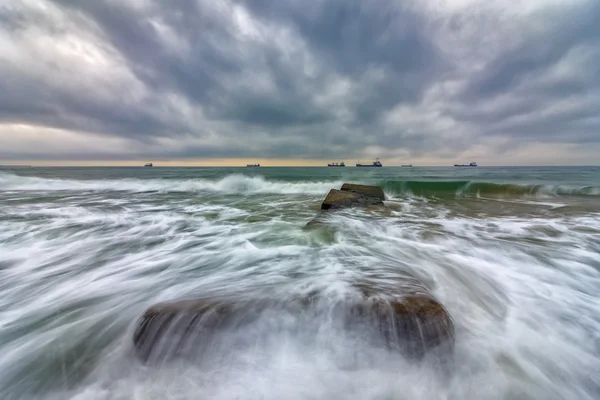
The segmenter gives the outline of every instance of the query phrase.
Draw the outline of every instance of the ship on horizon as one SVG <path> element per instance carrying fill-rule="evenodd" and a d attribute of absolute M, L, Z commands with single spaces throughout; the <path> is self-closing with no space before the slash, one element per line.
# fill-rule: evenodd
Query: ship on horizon
<path fill-rule="evenodd" d="M 246 167 L 260 167 L 260 163 L 256 163 L 258 164 L 247 164 Z"/>
<path fill-rule="evenodd" d="M 476 162 L 472 162 L 468 164 L 454 164 L 454 167 L 477 167 L 477 163 Z"/>
<path fill-rule="evenodd" d="M 328 163 L 327 166 L 330 167 L 345 167 L 345 163 L 342 161 L 342 162 L 338 164 L 337 162 L 332 163 Z"/>
<path fill-rule="evenodd" d="M 147 163 L 143 166 L 146 167 L 153 167 L 153 164 L 151 163 Z"/>
<path fill-rule="evenodd" d="M 382 167 L 382 163 L 378 160 L 380 159 L 378 158 L 370 164 L 364 164 L 358 163 L 357 162 L 356 167 Z"/>

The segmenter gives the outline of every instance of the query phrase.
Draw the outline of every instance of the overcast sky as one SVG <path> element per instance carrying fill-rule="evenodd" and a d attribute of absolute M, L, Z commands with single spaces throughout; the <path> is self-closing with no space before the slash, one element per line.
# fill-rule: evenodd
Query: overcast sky
<path fill-rule="evenodd" d="M 475 160 L 481 165 L 600 164 L 600 0 L 529 0 L 525 2 L 480 0 L 247 0 L 231 1 L 209 0 L 0 0 L 0 162 L 111 162 L 230 163 L 242 160 L 303 164 L 345 160 L 347 164 L 379 157 L 386 164 L 444 165 Z"/>

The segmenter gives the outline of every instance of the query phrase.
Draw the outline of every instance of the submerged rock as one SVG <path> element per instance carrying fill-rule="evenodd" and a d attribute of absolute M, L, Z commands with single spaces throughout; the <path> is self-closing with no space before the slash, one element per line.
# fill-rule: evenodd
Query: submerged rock
<path fill-rule="evenodd" d="M 429 351 L 436 350 L 446 351 L 451 349 L 454 343 L 454 325 L 448 312 L 436 299 L 427 295 L 412 295 L 397 299 L 371 299 L 363 303 L 357 304 L 352 311 L 352 315 L 365 319 L 371 325 L 378 330 L 386 346 L 391 349 L 396 349 L 400 351 L 406 356 L 413 359 L 422 359 Z"/>
<path fill-rule="evenodd" d="M 362 193 L 332 189 L 331 189 L 321 206 L 321 209 L 325 210 L 336 209 L 340 209 L 354 207 L 364 207 L 376 205 L 384 205 L 383 201 L 380 198 L 368 196 Z"/>
<path fill-rule="evenodd" d="M 176 355 L 184 349 L 190 339 L 199 343 L 208 339 L 209 334 L 223 324 L 227 315 L 231 312 L 232 304 L 210 299 L 201 299 L 199 300 L 186 300 L 160 304 L 149 307 L 138 321 L 133 337 L 133 342 L 138 356 L 146 363 L 153 355 L 154 359 L 167 357 Z M 165 342 L 166 337 L 169 342 L 168 346 Z"/>
<path fill-rule="evenodd" d="M 305 228 L 310 228 L 324 226 L 325 224 L 325 223 L 321 218 L 317 217 L 316 217 L 312 219 L 305 225 Z"/>
<path fill-rule="evenodd" d="M 380 187 L 376 186 L 360 185 L 356 184 L 344 183 L 341 188 L 341 191 L 344 191 L 362 194 L 366 196 L 380 199 L 381 201 L 385 200 L 385 196 L 383 191 Z"/>
<path fill-rule="evenodd" d="M 147 309 L 138 321 L 133 336 L 133 343 L 138 357 L 145 363 L 157 364 L 179 356 L 197 358 L 219 339 L 217 334 L 224 331 L 241 332 L 258 319 L 269 313 L 284 311 L 295 313 L 311 304 L 313 300 L 312 295 L 305 298 L 291 299 L 284 303 L 268 299 L 212 298 L 176 301 L 154 305 Z M 245 345 L 239 342 L 235 345 Z"/>
<path fill-rule="evenodd" d="M 315 338 L 322 329 L 321 324 L 343 327 L 344 332 L 368 330 L 371 339 L 412 359 L 420 359 L 433 349 L 450 350 L 454 343 L 454 327 L 451 317 L 442 304 L 422 289 L 404 291 L 415 286 L 411 284 L 399 287 L 404 294 L 398 292 L 390 294 L 387 290 L 362 290 L 362 295 L 344 298 L 330 298 L 314 292 L 302 297 L 292 297 L 283 301 L 244 299 L 206 299 L 178 301 L 151 306 L 139 320 L 133 336 L 133 342 L 138 356 L 143 362 L 158 363 L 180 355 L 197 359 L 206 351 L 214 348 L 217 342 L 228 351 L 234 348 L 254 346 L 266 337 L 284 331 L 288 334 Z"/>
<path fill-rule="evenodd" d="M 449 313 L 441 303 L 435 298 L 421 281 L 410 275 L 403 275 L 394 280 L 374 281 L 370 279 L 355 285 L 363 295 L 366 301 L 355 308 L 354 313 L 371 315 L 377 318 L 375 322 L 388 346 L 402 350 L 408 356 L 414 358 L 422 358 L 428 351 L 438 348 L 443 352 L 451 350 L 454 344 L 454 324 Z"/>

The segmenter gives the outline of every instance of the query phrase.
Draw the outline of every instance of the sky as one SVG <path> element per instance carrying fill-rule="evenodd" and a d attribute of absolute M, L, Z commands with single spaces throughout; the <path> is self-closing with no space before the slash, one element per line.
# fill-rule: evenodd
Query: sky
<path fill-rule="evenodd" d="M 599 165 L 600 157 L 600 0 L 486 0 L 231 0 L 93 0 L 0 0 L 0 164 L 65 165 L 137 165 L 148 161 L 160 165 L 236 165 L 259 161 L 263 165 L 321 165 L 330 161 L 369 162 L 378 156 L 385 165 L 445 165 L 475 161 L 482 165 Z"/>

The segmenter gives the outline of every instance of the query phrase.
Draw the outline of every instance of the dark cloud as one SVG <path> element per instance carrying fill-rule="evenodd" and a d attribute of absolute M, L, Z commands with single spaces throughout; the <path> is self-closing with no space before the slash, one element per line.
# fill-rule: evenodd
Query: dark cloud
<path fill-rule="evenodd" d="M 498 54 L 488 62 L 485 69 L 471 80 L 469 87 L 465 94 L 476 101 L 480 99 L 513 90 L 525 81 L 535 79 L 537 75 L 542 74 L 550 67 L 559 62 L 567 56 L 569 51 L 578 46 L 589 45 L 596 46 L 600 40 L 600 2 L 591 2 L 585 7 L 570 9 L 556 9 L 545 12 L 540 12 L 531 22 L 538 24 L 541 19 L 546 19 L 549 23 L 541 28 L 531 30 L 534 32 L 526 32 L 525 40 L 520 39 L 516 46 Z M 571 90 L 583 87 L 576 84 L 570 86 L 568 82 L 557 82 L 556 86 L 549 85 L 550 91 L 558 89 L 558 94 L 566 94 L 561 89 Z"/>
<path fill-rule="evenodd" d="M 510 42 L 493 54 L 481 70 L 469 77 L 466 88 L 457 98 L 457 105 L 448 107 L 448 113 L 465 124 L 471 123 L 485 130 L 487 135 L 508 136 L 513 138 L 512 144 L 516 147 L 530 140 L 563 143 L 598 143 L 600 139 L 600 126 L 593 124 L 582 126 L 581 122 L 597 114 L 596 110 L 600 107 L 600 36 L 600 3 L 591 1 L 576 7 L 543 9 L 523 20 L 523 29 L 513 33 L 514 42 Z"/>
<path fill-rule="evenodd" d="M 600 4 L 595 1 L 533 7 L 531 11 L 518 10 L 508 1 L 504 9 L 490 6 L 438 8 L 434 2 L 376 0 L 368 2 L 356 0 L 234 0 L 224 3 L 205 0 L 149 1 L 116 1 L 54 0 L 41 9 L 34 2 L 6 4 L 0 11 L 0 44 L 4 50 L 0 60 L 0 132 L 14 132 L 15 124 L 84 135 L 126 139 L 125 149 L 104 148 L 78 154 L 75 147 L 68 151 L 26 152 L 18 145 L 19 137 L 5 142 L 0 158 L 39 157 L 49 159 L 125 159 L 133 155 L 157 159 L 197 157 L 308 158 L 428 156 L 446 158 L 475 146 L 487 146 L 489 156 L 534 142 L 599 144 L 600 122 L 596 117 L 600 104 Z"/>

